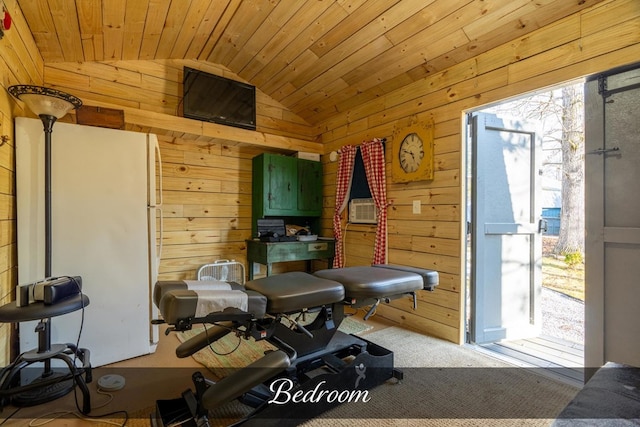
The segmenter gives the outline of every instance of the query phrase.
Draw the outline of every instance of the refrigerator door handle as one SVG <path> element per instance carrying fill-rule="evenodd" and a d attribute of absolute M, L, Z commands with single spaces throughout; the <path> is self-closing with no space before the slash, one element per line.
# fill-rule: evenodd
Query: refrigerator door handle
<path fill-rule="evenodd" d="M 158 186 L 159 184 L 158 193 L 157 206 L 162 206 L 163 202 L 163 180 L 162 161 L 160 149 L 159 144 L 156 137 L 155 142 L 156 159 L 158 166 Z M 161 219 L 162 217 L 162 210 L 161 212 Z M 161 222 L 162 224 L 162 219 Z"/>
<path fill-rule="evenodd" d="M 148 204 L 150 207 L 161 206 L 163 202 L 163 198 L 162 191 L 163 187 L 162 164 L 161 154 L 158 140 L 156 134 L 147 134 L 147 138 L 148 144 L 147 148 L 148 156 L 148 180 L 149 184 L 148 197 Z"/>
<path fill-rule="evenodd" d="M 163 243 L 163 227 L 164 229 L 163 220 L 163 211 L 161 207 L 156 207 L 156 210 L 159 214 L 159 228 L 156 257 L 156 265 L 159 270 L 159 268 L 162 253 Z"/>

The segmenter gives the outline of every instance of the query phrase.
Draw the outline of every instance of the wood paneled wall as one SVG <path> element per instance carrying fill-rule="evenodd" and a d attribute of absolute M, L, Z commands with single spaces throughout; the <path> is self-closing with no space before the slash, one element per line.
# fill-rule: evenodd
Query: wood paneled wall
<path fill-rule="evenodd" d="M 251 234 L 251 157 L 257 153 L 255 149 L 242 149 L 217 143 L 202 143 L 192 140 L 164 137 L 159 138 L 163 166 L 163 208 L 164 224 L 162 258 L 159 275 L 166 279 L 195 279 L 195 272 L 200 265 L 223 259 L 234 259 L 246 264 L 246 254 L 244 240 Z"/>
<path fill-rule="evenodd" d="M 195 279 L 198 266 L 223 259 L 234 260 L 247 266 L 245 240 L 251 237 L 251 202 L 252 158 L 265 151 L 262 147 L 234 145 L 222 142 L 204 142 L 176 137 L 160 136 L 159 140 L 163 166 L 163 239 L 162 260 L 160 266 L 160 278 L 166 280 Z M 300 270 L 304 265 L 278 265 L 274 271 L 279 272 L 285 269 Z M 262 267 L 262 275 L 266 272 Z"/>
<path fill-rule="evenodd" d="M 2 89 L 0 93 L 0 136 L 6 136 L 8 140 L 0 146 L 0 306 L 15 299 L 14 289 L 17 284 L 16 212 L 15 205 L 15 168 L 14 117 L 20 115 L 29 115 L 30 113 L 22 111 L 20 106 L 5 89 L 12 85 L 20 83 L 43 84 L 43 61 L 39 55 L 33 38 L 19 8 L 14 0 L 5 0 L 4 3 L 13 20 L 12 26 L 0 41 L 0 71 Z M 0 324 L 0 366 L 5 366 L 10 360 L 11 324 Z"/>
<path fill-rule="evenodd" d="M 81 63 L 71 62 L 45 64 L 45 77 L 47 84 L 80 97 L 88 105 L 112 105 L 116 107 L 137 109 L 172 116 L 182 116 L 183 67 L 186 66 L 206 72 L 239 81 L 243 80 L 223 67 L 202 61 L 186 60 L 132 60 L 128 61 L 88 62 Z M 273 135 L 288 136 L 310 141 L 318 138 L 318 131 L 303 120 L 260 91 L 256 89 L 257 117 L 257 131 Z"/>
<path fill-rule="evenodd" d="M 251 237 L 251 158 L 265 151 L 289 154 L 298 151 L 320 151 L 318 131 L 257 90 L 257 131 L 253 132 L 176 117 L 182 92 L 182 70 L 185 65 L 218 75 L 241 80 L 224 68 L 202 62 L 182 60 L 148 61 L 135 60 L 93 63 L 58 63 L 45 65 L 46 84 L 81 97 L 86 105 L 106 106 L 125 109 L 126 128 L 130 130 L 156 133 L 159 138 L 163 167 L 163 245 L 160 269 L 160 279 L 194 279 L 199 266 L 222 259 L 233 259 L 246 265 L 246 239 Z M 274 272 L 290 269 L 300 269 L 302 265 L 276 266 Z M 226 133 L 219 136 L 216 127 Z M 254 144 L 251 134 L 256 135 Z"/>
<path fill-rule="evenodd" d="M 464 167 L 462 134 L 465 111 L 529 91 L 554 85 L 640 59 L 640 4 L 635 0 L 609 0 L 443 71 L 425 77 L 391 93 L 332 116 L 318 128 L 310 126 L 276 102 L 258 94 L 258 130 L 272 138 L 268 147 L 257 137 L 255 145 L 245 138 L 215 137 L 216 132 L 190 131 L 192 123 L 173 119 L 179 104 L 181 73 L 183 64 L 232 77 L 223 67 L 192 61 L 127 61 L 92 63 L 66 63 L 44 66 L 15 0 L 4 0 L 15 22 L 0 43 L 0 64 L 3 88 L 15 83 L 32 83 L 58 87 L 81 97 L 86 104 L 122 107 L 127 113 L 141 111 L 129 127 L 134 130 L 154 131 L 153 120 L 164 121 L 160 127 L 161 152 L 164 158 L 165 232 L 161 274 L 162 278 L 193 278 L 198 265 L 222 258 L 233 258 L 245 262 L 244 239 L 250 235 L 250 157 L 264 151 L 312 151 L 317 136 L 321 134 L 325 154 L 346 144 L 356 144 L 373 137 L 386 137 L 390 148 L 394 125 L 432 117 L 436 124 L 436 175 L 434 181 L 388 185 L 389 211 L 389 262 L 437 269 L 442 281 L 436 292 L 420 294 L 419 312 L 413 312 L 405 300 L 377 310 L 379 314 L 412 328 L 460 343 L 464 332 L 462 254 L 464 242 Z M 16 282 L 13 117 L 28 114 L 3 90 L 0 94 L 1 135 L 8 134 L 11 140 L 0 149 L 0 297 L 9 301 Z M 366 265 L 375 229 L 367 226 L 349 227 L 346 240 L 347 265 Z M 325 210 L 323 214 L 324 235 L 330 235 L 334 200 L 335 164 L 325 159 Z M 0 359 L 7 358 L 8 327 L 0 324 Z M 411 207 L 414 200 L 421 200 L 422 215 L 413 215 Z"/>
<path fill-rule="evenodd" d="M 440 72 L 425 77 L 383 97 L 361 104 L 331 118 L 322 123 L 325 154 L 347 144 L 356 144 L 374 137 L 387 137 L 387 176 L 390 176 L 391 146 L 394 126 L 433 117 L 435 124 L 435 178 L 431 181 L 398 184 L 388 183 L 389 215 L 388 262 L 434 269 L 440 272 L 440 285 L 434 293 L 421 292 L 418 311 L 413 311 L 408 300 L 394 302 L 391 306 L 379 307 L 378 314 L 411 328 L 456 342 L 463 342 L 464 326 L 464 264 L 461 256 L 465 242 L 465 167 L 463 144 L 464 112 L 537 89 L 545 88 L 615 67 L 635 62 L 640 58 L 640 3 L 636 0 L 611 0 L 596 5 Z M 373 239 L 374 228 L 358 226 L 348 229 L 346 241 L 347 265 L 368 264 L 370 260 L 367 250 Z M 334 205 L 334 188 L 336 163 L 325 163 L 326 174 L 324 227 L 329 233 Z M 422 214 L 412 215 L 412 202 L 420 199 Z"/>

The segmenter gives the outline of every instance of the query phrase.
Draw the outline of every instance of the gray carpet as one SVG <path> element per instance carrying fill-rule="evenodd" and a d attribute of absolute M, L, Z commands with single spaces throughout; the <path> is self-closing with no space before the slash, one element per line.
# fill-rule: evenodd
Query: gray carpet
<path fill-rule="evenodd" d="M 436 368 L 440 367 L 449 368 L 490 367 L 510 367 L 511 365 L 497 359 L 492 358 L 463 346 L 398 327 L 389 327 L 379 331 L 363 334 L 362 337 L 386 348 L 391 349 L 394 353 L 394 359 L 396 367 L 409 368 L 420 368 L 425 367 Z"/>
<path fill-rule="evenodd" d="M 392 327 L 380 331 L 364 334 L 363 338 L 394 351 L 395 366 L 404 371 L 404 380 L 397 384 L 392 380 L 372 390 L 370 394 L 371 399 L 368 403 L 345 404 L 326 413 L 320 418 L 306 422 L 304 426 L 346 426 L 355 427 L 368 425 L 385 426 L 504 426 L 517 425 L 548 426 L 551 421 L 578 392 L 576 388 L 541 375 L 539 371 L 514 367 L 468 348 L 396 327 Z"/>
<path fill-rule="evenodd" d="M 319 417 L 302 423 L 305 427 L 424 426 L 548 426 L 578 391 L 575 387 L 539 375 L 539 371 L 517 368 L 470 349 L 397 327 L 392 327 L 360 335 L 365 339 L 394 351 L 395 368 L 401 369 L 405 376 L 401 382 L 392 379 L 370 391 L 368 402 L 345 403 L 328 411 Z M 237 401 L 211 413 L 212 426 L 218 425 L 217 417 L 231 419 L 240 416 L 245 409 Z M 290 425 L 284 420 L 280 420 L 278 425 Z"/>

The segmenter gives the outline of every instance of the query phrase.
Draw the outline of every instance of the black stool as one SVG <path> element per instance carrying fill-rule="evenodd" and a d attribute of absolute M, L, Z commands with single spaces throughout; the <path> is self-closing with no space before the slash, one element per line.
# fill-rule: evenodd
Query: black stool
<path fill-rule="evenodd" d="M 89 303 L 89 298 L 84 294 L 69 297 L 50 305 L 46 305 L 41 302 L 30 304 L 24 307 L 17 307 L 15 301 L 0 307 L 0 322 L 9 323 L 17 323 L 25 321 L 40 320 L 35 330 L 38 334 L 38 348 L 21 354 L 16 360 L 1 370 L 0 379 L 0 409 L 6 404 L 12 404 L 19 407 L 36 405 L 57 399 L 71 392 L 77 384 L 83 395 L 82 413 L 87 414 L 91 411 L 89 390 L 86 384 L 92 381 L 89 349 L 77 348 L 75 344 L 51 344 L 51 318 L 72 312 L 86 307 Z M 44 369 L 41 375 L 28 384 L 21 385 L 20 378 L 20 373 L 24 368 L 38 362 L 44 363 Z M 59 359 L 66 363 L 69 373 L 51 369 L 51 359 Z M 77 366 L 74 362 L 80 360 L 82 366 Z"/>

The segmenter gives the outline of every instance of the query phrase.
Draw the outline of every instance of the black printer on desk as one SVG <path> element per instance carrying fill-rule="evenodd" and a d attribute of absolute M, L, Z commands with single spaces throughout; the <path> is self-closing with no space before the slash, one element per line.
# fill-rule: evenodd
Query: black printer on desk
<path fill-rule="evenodd" d="M 298 240 L 296 236 L 287 236 L 284 219 L 257 219 L 257 229 L 258 237 L 261 242 L 289 242 Z"/>

